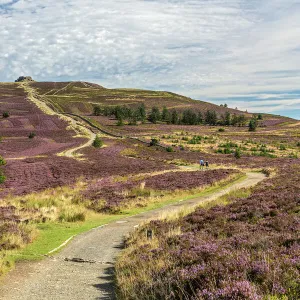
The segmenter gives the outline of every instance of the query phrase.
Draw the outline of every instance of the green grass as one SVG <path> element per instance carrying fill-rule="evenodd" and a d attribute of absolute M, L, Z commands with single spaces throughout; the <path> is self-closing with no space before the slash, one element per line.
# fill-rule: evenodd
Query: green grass
<path fill-rule="evenodd" d="M 139 207 L 123 210 L 120 214 L 109 215 L 93 214 L 87 217 L 87 220 L 83 222 L 71 223 L 61 223 L 57 222 L 41 223 L 36 226 L 39 231 L 38 237 L 30 244 L 23 249 L 8 253 L 7 259 L 12 263 L 20 261 L 36 260 L 40 260 L 51 251 L 59 246 L 71 237 L 88 231 L 99 226 L 119 220 L 125 217 L 129 217 L 144 212 L 161 208 L 170 204 L 191 199 L 209 195 L 223 188 L 244 180 L 246 176 L 245 174 L 239 174 L 232 179 L 208 188 L 199 193 L 190 195 L 173 198 L 169 198 L 161 202 L 155 202 L 151 203 L 145 207 Z"/>

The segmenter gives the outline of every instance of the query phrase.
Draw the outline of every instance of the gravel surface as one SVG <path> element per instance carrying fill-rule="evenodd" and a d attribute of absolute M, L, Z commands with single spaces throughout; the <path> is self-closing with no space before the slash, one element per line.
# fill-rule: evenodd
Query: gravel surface
<path fill-rule="evenodd" d="M 201 202 L 213 200 L 235 189 L 253 186 L 265 178 L 263 174 L 257 173 L 248 173 L 246 179 L 236 183 L 229 187 L 210 195 L 169 205 L 163 208 L 148 212 L 113 223 L 106 226 L 97 228 L 78 236 L 63 249 L 59 254 L 36 263 L 24 263 L 20 264 L 11 272 L 6 276 L 0 284 L 0 299 L 11 300 L 52 300 L 70 299 L 74 300 L 93 299 L 115 299 L 114 294 L 113 276 L 114 272 L 114 261 L 122 248 L 124 236 L 134 229 L 135 226 L 148 219 L 157 217 L 163 212 L 180 209 L 185 206 L 195 206 Z"/>

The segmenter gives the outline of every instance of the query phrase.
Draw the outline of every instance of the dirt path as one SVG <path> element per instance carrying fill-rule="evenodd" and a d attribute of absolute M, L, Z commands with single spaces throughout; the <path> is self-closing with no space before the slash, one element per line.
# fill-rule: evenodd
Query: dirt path
<path fill-rule="evenodd" d="M 48 106 L 46 102 L 40 99 L 44 97 L 43 95 L 39 95 L 34 88 L 31 87 L 28 83 L 24 82 L 19 85 L 24 89 L 28 96 L 28 99 L 32 102 L 38 107 L 46 114 L 51 115 L 55 115 L 69 123 L 69 127 L 77 133 L 77 136 L 88 138 L 88 141 L 81 145 L 64 151 L 57 155 L 62 156 L 73 158 L 77 157 L 76 152 L 84 148 L 91 146 L 96 136 L 91 130 L 82 124 L 78 122 L 71 117 L 58 113 Z"/>
<path fill-rule="evenodd" d="M 200 203 L 213 200 L 235 189 L 254 186 L 265 178 L 264 174 L 256 173 L 247 173 L 247 178 L 243 180 L 210 195 L 172 204 L 160 209 L 144 213 L 112 223 L 106 226 L 95 229 L 76 237 L 58 254 L 41 262 L 20 264 L 15 270 L 8 274 L 0 286 L 0 299 L 11 300 L 63 300 L 102 299 L 114 299 L 113 272 L 114 260 L 121 250 L 124 236 L 134 229 L 135 226 L 151 218 L 157 218 L 163 213 L 183 208 L 185 206 L 196 206 Z M 82 262 L 75 262 L 70 259 L 77 258 L 84 260 Z"/>

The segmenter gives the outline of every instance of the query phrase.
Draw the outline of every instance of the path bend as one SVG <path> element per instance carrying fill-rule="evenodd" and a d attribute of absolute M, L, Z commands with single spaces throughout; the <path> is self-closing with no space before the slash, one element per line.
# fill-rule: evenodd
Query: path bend
<path fill-rule="evenodd" d="M 132 231 L 136 225 L 151 218 L 157 218 L 163 213 L 172 210 L 177 210 L 187 206 L 196 206 L 204 202 L 211 201 L 236 189 L 253 187 L 266 177 L 260 173 L 247 173 L 246 178 L 211 194 L 181 202 L 168 205 L 162 208 L 147 212 L 112 223 L 106 226 L 97 228 L 76 237 L 58 254 L 39 262 L 22 264 L 18 265 L 17 268 L 8 274 L 0 286 L 0 300 L 65 300 L 104 299 L 102 300 L 114 299 L 113 272 L 115 259 L 121 250 L 125 235 Z M 79 262 L 69 261 L 73 258 L 80 258 L 86 262 Z"/>

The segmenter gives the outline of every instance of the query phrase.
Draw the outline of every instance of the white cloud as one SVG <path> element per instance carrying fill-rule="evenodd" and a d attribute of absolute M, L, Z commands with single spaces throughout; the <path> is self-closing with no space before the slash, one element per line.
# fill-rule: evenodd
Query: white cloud
<path fill-rule="evenodd" d="M 197 0 L 154 0 L 150 1 L 134 0 L 15 0 L 0 0 L 0 80 L 13 80 L 22 75 L 30 75 L 39 80 L 90 80 L 112 88 L 116 86 L 167 89 L 201 99 L 212 100 L 222 97 L 226 98 L 241 94 L 285 94 L 298 89 L 300 73 L 300 0 Z M 286 107 L 278 106 L 283 112 Z M 260 101 L 266 100 L 260 97 Z"/>

